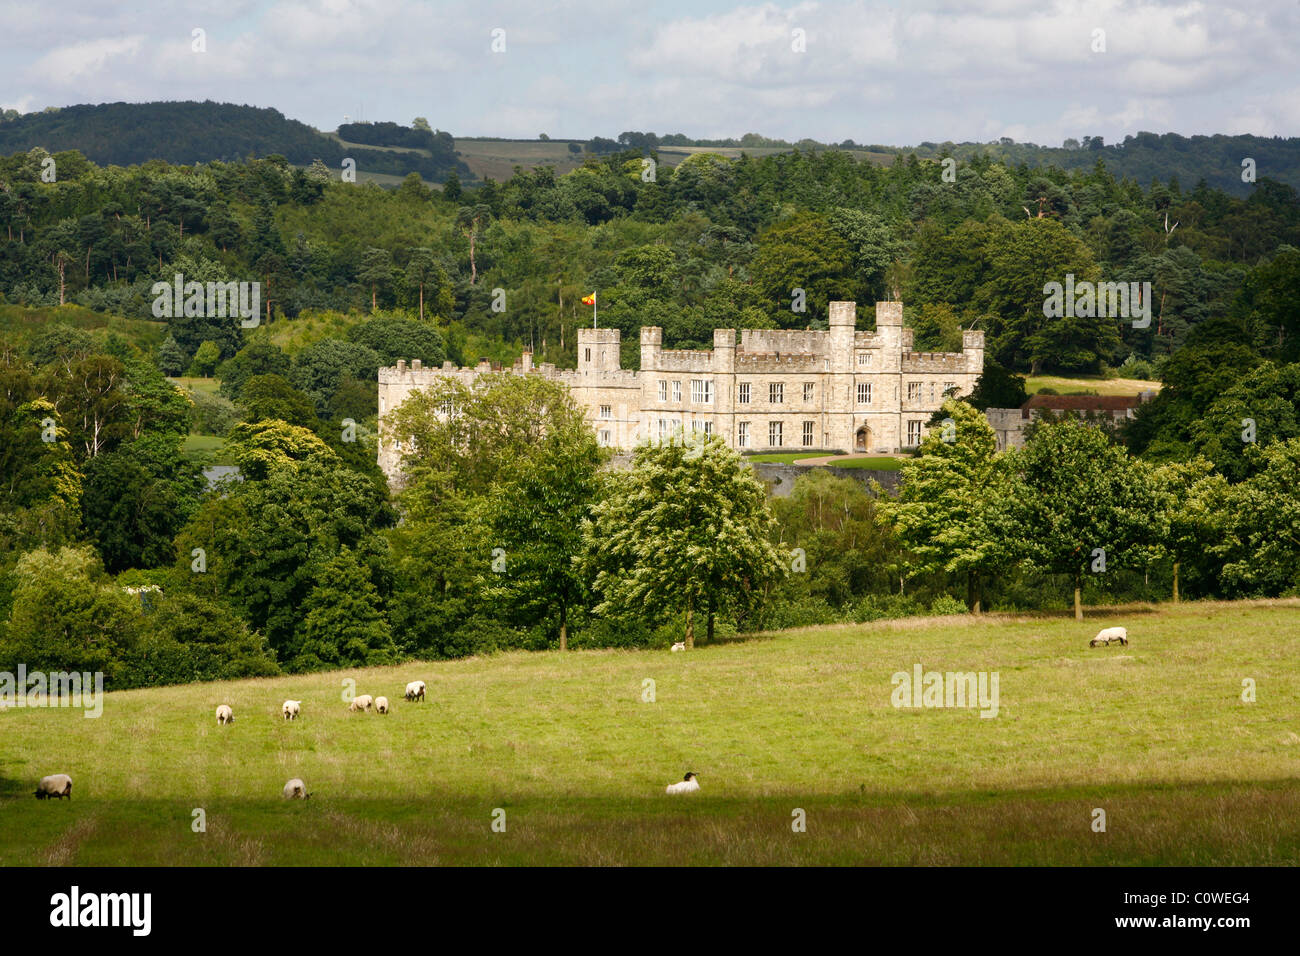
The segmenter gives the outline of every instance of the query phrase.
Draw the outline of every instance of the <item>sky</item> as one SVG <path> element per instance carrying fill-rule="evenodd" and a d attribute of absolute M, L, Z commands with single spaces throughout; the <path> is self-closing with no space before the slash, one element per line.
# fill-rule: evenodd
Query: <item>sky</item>
<path fill-rule="evenodd" d="M 778 138 L 907 146 L 926 141 L 986 141 L 1004 136 L 1048 146 L 1092 134 L 1111 144 L 1136 131 L 1300 136 L 1300 0 L 986 0 L 975 4 L 949 0 L 764 3 L 715 0 L 243 0 L 202 3 L 155 0 L 0 0 L 0 108 L 28 111 L 80 103 L 197 99 L 271 107 L 324 131 L 358 119 L 409 124 L 416 115 L 457 136 L 588 138 L 635 130 L 715 139 L 752 132 Z M 203 52 L 196 51 L 195 30 L 202 30 Z"/>

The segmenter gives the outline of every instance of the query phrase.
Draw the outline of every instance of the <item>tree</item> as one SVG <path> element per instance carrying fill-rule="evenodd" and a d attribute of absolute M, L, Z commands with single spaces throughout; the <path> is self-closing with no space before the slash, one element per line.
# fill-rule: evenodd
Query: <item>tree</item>
<path fill-rule="evenodd" d="M 786 574 L 786 565 L 768 538 L 772 523 L 764 489 L 748 466 L 716 436 L 695 436 L 639 445 L 630 471 L 610 474 L 606 491 L 594 509 L 594 518 L 584 525 L 589 569 L 594 572 L 593 588 L 603 598 L 595 610 L 598 615 L 636 607 L 649 614 L 682 611 L 685 615 L 685 640 L 689 648 L 694 644 L 694 616 L 697 610 L 707 613 L 707 636 L 712 639 L 716 613 L 757 600 L 767 583 Z"/>
<path fill-rule="evenodd" d="M 458 210 L 456 218 L 456 227 L 467 238 L 469 245 L 469 259 L 471 268 L 470 285 L 475 285 L 477 277 L 476 253 L 476 243 L 486 225 L 491 218 L 491 208 L 485 204 L 478 204 L 471 206 L 463 206 Z"/>
<path fill-rule="evenodd" d="M 299 672 L 350 666 L 375 666 L 396 662 L 397 656 L 390 627 L 381 609 L 381 601 L 366 569 L 346 547 L 321 566 L 318 581 L 302 605 L 303 623 L 286 651 L 289 656 L 289 670 Z"/>
<path fill-rule="evenodd" d="M 169 333 L 160 348 L 158 363 L 159 367 L 163 373 L 169 376 L 179 376 L 183 374 L 188 364 L 186 354 L 177 343 L 173 335 Z"/>
<path fill-rule="evenodd" d="M 391 254 L 385 249 L 371 247 L 364 250 L 358 275 L 361 280 L 369 284 L 372 292 L 372 314 L 377 310 L 377 290 L 380 285 L 387 285 L 392 280 L 392 261 Z"/>
<path fill-rule="evenodd" d="M 212 377 L 220 360 L 220 350 L 216 343 L 209 341 L 204 341 L 199 346 L 190 365 L 189 375 L 195 377 Z"/>
<path fill-rule="evenodd" d="M 449 278 L 436 261 L 432 250 L 426 247 L 411 248 L 405 277 L 409 283 L 418 287 L 419 293 L 419 321 L 424 322 L 425 296 L 425 286 L 433 283 L 437 284 L 436 306 L 440 314 L 447 316 L 455 305 L 451 295 Z"/>
<path fill-rule="evenodd" d="M 309 430 L 314 428 L 319 421 L 314 404 L 309 396 L 293 387 L 288 380 L 279 375 L 252 375 L 245 380 L 241 389 L 239 404 L 242 410 L 242 419 L 247 422 L 259 422 L 265 420 L 277 420 Z"/>
<path fill-rule="evenodd" d="M 811 213 L 801 213 L 773 225 L 758 235 L 758 249 L 751 267 L 752 278 L 765 297 L 771 314 L 785 327 L 807 326 L 812 318 L 818 320 L 827 313 L 831 300 L 857 300 L 863 286 L 854 269 L 855 251 L 824 217 Z M 806 313 L 792 313 L 792 297 L 796 288 L 805 290 Z"/>
<path fill-rule="evenodd" d="M 291 365 L 289 357 L 274 343 L 255 342 L 246 346 L 235 355 L 222 364 L 219 370 L 221 393 L 234 401 L 239 401 L 244 384 L 252 377 L 266 375 L 287 376 Z"/>
<path fill-rule="evenodd" d="M 110 685 L 121 675 L 120 659 L 137 639 L 140 617 L 139 606 L 107 579 L 91 547 L 62 548 L 55 552 L 39 549 L 21 556 L 15 568 L 13 601 L 3 643 L 0 643 L 0 669 L 14 672 L 20 662 L 29 670 L 103 672 Z"/>
<path fill-rule="evenodd" d="M 1005 468 L 1000 467 L 995 435 L 985 416 L 968 404 L 949 397 L 937 413 L 938 427 L 931 427 L 920 447 L 920 456 L 903 461 L 901 487 L 896 499 L 883 498 L 879 507 L 894 523 L 900 541 L 910 550 L 913 562 L 925 569 L 965 575 L 969 608 L 979 614 L 982 604 L 982 584 L 995 570 L 1013 562 L 1014 549 L 1003 505 L 1007 491 Z"/>
<path fill-rule="evenodd" d="M 1085 575 L 1124 566 L 1139 567 L 1144 556 L 1142 548 L 1153 541 L 1158 507 L 1154 492 L 1122 448 L 1113 445 L 1102 431 L 1072 419 L 1039 422 L 1024 448 L 1007 453 L 1012 476 L 1009 486 L 1008 526 L 1016 528 L 1025 554 L 1032 563 L 1048 572 L 1068 575 L 1073 583 L 1075 618 L 1082 620 L 1081 591 Z"/>
<path fill-rule="evenodd" d="M 558 618 L 559 650 L 567 651 L 569 622 L 572 609 L 580 603 L 587 589 L 577 561 L 582 552 L 582 524 L 589 516 L 596 492 L 601 454 L 589 426 L 560 386 L 553 386 L 553 395 L 545 403 L 552 408 L 549 424 L 527 469 L 513 469 L 509 477 L 495 485 L 486 503 L 487 523 L 492 530 L 494 544 L 501 548 L 504 566 L 500 574 L 487 575 L 497 584 L 486 593 L 505 601 L 523 621 L 543 616 Z"/>
<path fill-rule="evenodd" d="M 1025 376 L 1015 373 L 993 362 L 987 360 L 972 392 L 964 400 L 979 411 L 985 411 L 989 408 L 1020 408 L 1028 399 Z"/>
<path fill-rule="evenodd" d="M 1230 534 L 1237 544 L 1223 568 L 1223 576 L 1229 583 L 1255 594 L 1274 595 L 1294 591 L 1300 584 L 1300 483 L 1300 438 L 1294 438 L 1273 445 L 1263 451 L 1264 467 L 1232 490 L 1227 502 Z"/>

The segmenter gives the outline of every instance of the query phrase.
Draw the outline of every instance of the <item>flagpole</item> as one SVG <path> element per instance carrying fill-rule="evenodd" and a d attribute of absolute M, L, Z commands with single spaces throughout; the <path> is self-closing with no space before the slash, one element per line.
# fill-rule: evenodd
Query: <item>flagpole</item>
<path fill-rule="evenodd" d="M 597 328 L 597 312 L 598 308 L 597 303 L 597 294 L 593 292 L 593 329 Z"/>

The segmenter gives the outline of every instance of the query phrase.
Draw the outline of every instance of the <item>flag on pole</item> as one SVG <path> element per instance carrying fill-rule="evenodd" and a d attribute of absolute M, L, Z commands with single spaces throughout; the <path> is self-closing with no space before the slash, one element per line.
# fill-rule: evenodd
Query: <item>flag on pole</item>
<path fill-rule="evenodd" d="M 593 328 L 597 328 L 597 317 L 596 292 L 594 292 L 589 295 L 582 297 L 581 302 L 586 305 L 591 305 L 593 308 Z"/>

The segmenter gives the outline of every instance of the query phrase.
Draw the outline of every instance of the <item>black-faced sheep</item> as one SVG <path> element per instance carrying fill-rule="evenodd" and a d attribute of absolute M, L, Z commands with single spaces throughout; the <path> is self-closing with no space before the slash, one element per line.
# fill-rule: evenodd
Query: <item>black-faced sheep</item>
<path fill-rule="evenodd" d="M 1101 645 L 1109 646 L 1111 641 L 1117 641 L 1122 645 L 1128 645 L 1127 630 L 1123 627 L 1110 627 L 1102 630 L 1091 640 L 1089 646 L 1094 647 Z"/>
<path fill-rule="evenodd" d="M 387 698 L 383 696 L 375 698 L 374 704 L 377 714 L 387 714 L 389 711 L 389 702 Z"/>
<path fill-rule="evenodd" d="M 698 782 L 697 775 L 692 772 L 685 773 L 683 781 L 668 785 L 665 791 L 669 794 L 677 794 L 694 792 L 700 789 Z"/>
<path fill-rule="evenodd" d="M 285 798 L 292 799 L 306 799 L 311 795 L 307 793 L 304 782 L 299 778 L 293 778 L 286 783 L 283 789 L 283 794 Z"/>
<path fill-rule="evenodd" d="M 72 779 L 68 774 L 56 774 L 42 777 L 34 794 L 37 799 L 65 798 L 71 799 Z"/>
<path fill-rule="evenodd" d="M 295 700 L 285 700 L 282 706 L 282 712 L 284 719 L 289 720 L 297 719 L 300 715 L 301 701 Z"/>
<path fill-rule="evenodd" d="M 426 694 L 426 684 L 421 679 L 407 683 L 405 690 L 405 699 L 409 701 L 419 700 L 424 701 Z"/>

